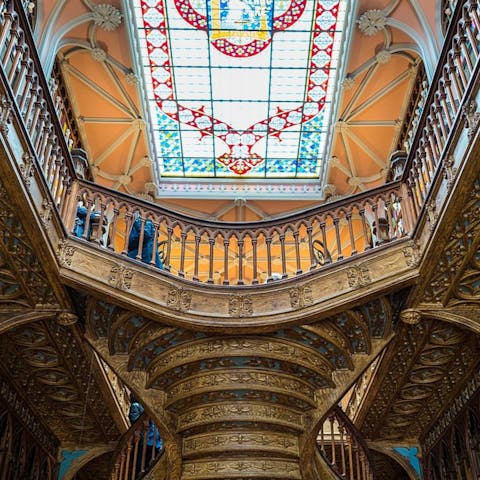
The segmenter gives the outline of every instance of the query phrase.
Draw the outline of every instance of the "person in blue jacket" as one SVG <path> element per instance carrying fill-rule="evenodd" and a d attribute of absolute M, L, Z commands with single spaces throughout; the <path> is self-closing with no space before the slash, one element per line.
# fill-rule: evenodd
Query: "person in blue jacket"
<path fill-rule="evenodd" d="M 155 227 L 153 223 L 149 218 L 144 223 L 144 229 L 143 244 L 141 256 L 141 260 L 146 263 L 150 263 L 152 259 L 153 248 L 155 248 L 155 264 L 158 268 L 163 269 L 163 264 L 158 252 L 157 243 L 154 246 Z M 142 220 L 139 216 L 133 223 L 130 233 L 128 244 L 128 256 L 131 258 L 136 258 L 138 254 L 140 236 L 141 230 Z"/>
<path fill-rule="evenodd" d="M 153 457 L 153 449 L 155 449 L 155 458 L 158 458 L 159 454 L 163 447 L 163 442 L 159 432 L 154 422 L 150 418 L 147 436 L 147 445 L 145 463 L 145 467 L 148 467 Z M 130 393 L 130 400 L 129 419 L 132 425 L 140 418 L 144 411 L 143 405 L 138 401 L 133 393 Z M 139 444 L 136 468 L 136 477 L 141 471 L 141 461 L 142 463 L 141 453 L 143 450 L 143 433 Z"/>

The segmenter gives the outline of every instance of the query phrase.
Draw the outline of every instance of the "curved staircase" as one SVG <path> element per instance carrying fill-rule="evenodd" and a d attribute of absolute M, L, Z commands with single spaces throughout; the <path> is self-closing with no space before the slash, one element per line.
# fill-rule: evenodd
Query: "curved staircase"
<path fill-rule="evenodd" d="M 391 338 L 393 317 L 390 300 L 383 298 L 319 322 L 265 333 L 261 332 L 232 336 L 165 326 L 101 301 L 92 301 L 88 308 L 87 337 L 92 345 L 134 390 L 154 417 L 164 438 L 168 461 L 183 465 L 178 477 L 183 480 L 256 478 L 272 480 L 279 479 L 298 480 L 304 478 L 304 462 L 312 463 L 317 433 L 323 417 Z"/>

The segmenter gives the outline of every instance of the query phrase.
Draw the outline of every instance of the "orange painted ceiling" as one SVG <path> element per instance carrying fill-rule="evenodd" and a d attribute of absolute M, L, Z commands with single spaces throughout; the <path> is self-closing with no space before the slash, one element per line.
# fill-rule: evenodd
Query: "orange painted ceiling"
<path fill-rule="evenodd" d="M 148 128 L 140 98 L 138 77 L 132 55 L 131 40 L 125 24 L 127 1 L 113 0 L 100 4 L 90 0 L 47 0 L 36 2 L 36 21 L 34 34 L 39 41 L 41 57 L 47 73 L 51 71 L 55 56 L 59 63 L 79 129 L 82 143 L 87 152 L 95 181 L 103 185 L 149 199 L 195 216 L 231 220 L 254 220 L 273 217 L 324 202 L 324 195 L 317 198 L 287 197 L 277 200 L 220 198 L 211 199 L 152 196 L 155 191 Z M 442 42 L 440 2 L 429 0 L 360 0 L 353 3 L 354 23 L 344 76 L 338 80 L 340 85 L 336 120 L 329 158 L 327 194 L 332 198 L 350 195 L 384 183 L 388 171 L 390 154 L 395 150 L 419 64 L 423 61 L 430 77 Z"/>

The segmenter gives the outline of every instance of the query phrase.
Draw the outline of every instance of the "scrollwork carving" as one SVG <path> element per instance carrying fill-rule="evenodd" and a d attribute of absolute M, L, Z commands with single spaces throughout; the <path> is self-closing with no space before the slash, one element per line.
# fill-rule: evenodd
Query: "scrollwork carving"
<path fill-rule="evenodd" d="M 30 189 L 31 183 L 31 178 L 34 173 L 34 157 L 28 153 L 24 153 L 22 157 L 23 163 L 19 166 L 20 170 L 23 181 L 26 187 Z"/>
<path fill-rule="evenodd" d="M 427 215 L 427 221 L 429 225 L 429 229 L 431 233 L 434 229 L 438 220 L 439 216 L 437 209 L 436 199 L 432 199 L 427 205 L 426 207 Z"/>
<path fill-rule="evenodd" d="M 231 295 L 229 301 L 229 315 L 236 317 L 247 317 L 252 315 L 253 311 L 252 300 L 250 296 L 238 295 Z"/>
<path fill-rule="evenodd" d="M 42 210 L 40 214 L 40 218 L 41 222 L 45 229 L 47 229 L 52 219 L 53 208 L 54 208 L 52 203 L 47 199 L 43 199 L 42 204 L 41 206 Z"/>
<path fill-rule="evenodd" d="M 455 163 L 455 160 L 452 154 L 446 160 L 443 167 L 444 178 L 445 178 L 447 182 L 447 186 L 448 190 L 450 190 L 454 182 L 455 178 L 457 174 L 457 169 L 458 168 L 454 167 Z"/>
<path fill-rule="evenodd" d="M 357 265 L 347 269 L 347 273 L 348 283 L 350 287 L 355 288 L 367 286 L 371 283 L 370 271 L 367 266 L 361 265 Z"/>
<path fill-rule="evenodd" d="M 178 288 L 171 286 L 168 292 L 167 302 L 167 306 L 173 309 L 184 312 L 189 310 L 191 306 L 192 296 L 191 292 L 182 288 Z"/>
<path fill-rule="evenodd" d="M 219 433 L 200 435 L 193 438 L 189 438 L 184 441 L 184 447 L 185 453 L 191 453 L 209 450 L 213 450 L 238 449 L 254 448 L 267 449 L 275 449 L 281 451 L 288 451 L 292 453 L 298 453 L 298 441 L 296 437 L 292 435 L 270 432 L 246 432 L 244 433 L 234 432 L 232 433 Z"/>
<path fill-rule="evenodd" d="M 132 280 L 134 276 L 134 272 L 123 265 L 114 265 L 111 269 L 111 273 L 108 280 L 109 284 L 114 287 L 123 290 L 129 290 L 131 287 Z"/>
<path fill-rule="evenodd" d="M 193 410 L 180 415 L 178 420 L 181 428 L 190 428 L 197 425 L 225 420 L 228 421 L 232 420 L 269 421 L 275 421 L 288 424 L 298 428 L 302 426 L 302 416 L 291 410 L 279 405 L 261 405 L 238 402 L 234 403 L 228 404 L 202 406 Z"/>
<path fill-rule="evenodd" d="M 314 398 L 314 389 L 305 383 L 294 378 L 286 378 L 273 373 L 250 371 L 238 371 L 240 372 L 218 373 L 213 373 L 196 377 L 192 379 L 178 383 L 169 389 L 167 393 L 170 399 L 178 397 L 185 394 L 188 394 L 195 390 L 199 390 L 204 388 L 219 387 L 229 388 L 233 386 L 238 388 L 243 385 L 266 387 L 279 390 L 288 393 L 302 395 L 308 398 Z"/>
<path fill-rule="evenodd" d="M 12 114 L 12 102 L 4 95 L 0 95 L 0 130 L 3 134 L 3 135 L 7 136 L 9 131 L 9 125 L 11 124 Z"/>
<path fill-rule="evenodd" d="M 297 462 L 282 460 L 266 460 L 262 459 L 254 460 L 247 459 L 243 460 L 219 460 L 192 462 L 186 462 L 183 468 L 183 474 L 182 476 L 185 480 L 201 478 L 226 478 L 227 475 L 237 477 L 239 473 L 243 475 L 246 471 L 251 475 L 266 478 L 264 477 L 276 478 L 277 474 L 281 478 L 301 478 L 299 466 Z M 217 475 L 217 477 L 212 477 L 212 475 Z"/>
<path fill-rule="evenodd" d="M 60 266 L 65 267 L 70 267 L 72 263 L 73 256 L 76 250 L 74 246 L 70 245 L 67 240 L 63 239 L 59 243 L 57 251 L 57 256 Z"/>
<path fill-rule="evenodd" d="M 421 257 L 421 252 L 419 244 L 415 240 L 411 240 L 408 244 L 402 251 L 406 260 L 407 266 L 414 268 L 418 267 L 420 263 Z"/>
<path fill-rule="evenodd" d="M 468 104 L 463 107 L 463 113 L 468 131 L 468 136 L 470 140 L 475 133 L 479 125 L 480 121 L 480 113 L 478 109 L 477 101 L 473 100 Z"/>
<path fill-rule="evenodd" d="M 311 285 L 307 284 L 306 285 L 302 285 L 298 287 L 291 288 L 289 291 L 290 301 L 292 308 L 302 308 L 306 306 L 312 305 L 314 301 L 313 298 L 313 294 Z"/>

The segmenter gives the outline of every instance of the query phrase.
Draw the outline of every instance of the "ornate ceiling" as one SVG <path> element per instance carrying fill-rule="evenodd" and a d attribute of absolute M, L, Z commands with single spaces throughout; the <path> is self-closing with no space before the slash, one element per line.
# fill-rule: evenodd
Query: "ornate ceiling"
<path fill-rule="evenodd" d="M 198 2 L 178 2 L 168 7 L 172 30 L 178 33 L 169 39 L 171 51 L 151 48 L 150 56 L 174 58 L 179 65 L 178 76 L 156 81 L 157 94 L 172 83 L 178 86 L 178 99 L 183 102 L 181 119 L 174 120 L 176 114 L 163 112 L 174 123 L 163 148 L 167 126 L 159 127 L 160 115 L 153 124 L 140 100 L 153 94 L 152 87 L 144 88 L 140 70 L 145 61 L 131 53 L 138 51 L 132 10 L 142 5 L 148 21 L 160 24 L 162 2 L 153 2 L 157 17 L 152 17 L 149 2 L 118 0 L 99 5 L 91 0 L 77 1 L 49 0 L 38 4 L 35 34 L 43 43 L 42 59 L 48 70 L 52 68 L 56 51 L 84 147 L 87 151 L 96 182 L 137 195 L 156 194 L 159 200 L 189 213 L 218 218 L 249 220 L 268 217 L 321 201 L 324 196 L 351 194 L 383 183 L 388 171 L 390 153 L 396 149 L 421 56 L 428 76 L 432 72 L 441 42 L 438 7 L 428 1 L 380 0 L 373 5 L 368 1 L 340 1 L 340 12 L 348 11 L 343 47 L 335 44 L 341 58 L 349 61 L 334 68 L 331 62 L 324 68 L 301 59 L 302 71 L 282 49 L 291 47 L 276 41 L 294 42 L 298 46 L 308 43 L 301 33 L 311 28 L 314 10 L 304 2 L 266 1 L 263 10 L 266 22 L 273 22 L 273 38 L 247 40 L 235 30 L 227 30 L 227 39 L 212 38 L 207 50 L 220 61 L 218 69 L 212 58 L 201 60 L 197 54 L 191 54 L 189 58 L 178 56 L 183 44 L 178 32 L 197 32 L 198 42 L 208 42 L 201 27 L 216 4 L 207 2 L 207 13 Z M 162 170 L 169 175 L 176 171 L 183 175 L 186 163 L 168 163 L 166 150 L 174 148 L 174 129 L 193 145 L 196 141 L 206 156 L 211 167 L 200 167 L 194 162 L 189 166 L 200 169 L 193 175 L 229 174 L 230 180 L 183 182 L 178 178 L 158 176 Z M 214 143 L 210 130 L 192 124 L 198 116 L 208 122 L 219 118 L 239 131 L 270 117 L 272 141 L 255 137 L 256 147 L 249 146 L 247 138 L 219 134 Z M 337 75 L 331 78 L 327 97 L 319 97 L 318 102 L 326 100 L 336 121 L 308 116 L 304 106 L 303 120 L 293 121 L 294 105 L 302 105 L 303 98 L 317 99 L 313 84 L 321 72 L 328 73 L 329 69 Z M 291 161 L 276 161 L 281 158 L 291 158 L 294 163 L 304 157 L 295 154 L 295 131 L 306 131 L 325 131 L 325 140 L 316 140 L 313 167 L 290 168 Z M 232 172 L 246 168 L 244 154 L 255 163 L 255 154 L 259 163 L 253 170 L 263 176 L 310 176 L 313 171 L 323 182 L 302 181 L 298 184 L 287 181 L 246 180 Z M 318 15 L 325 10 L 333 20 L 338 12 L 336 1 L 315 2 Z M 251 94 L 266 113 L 243 108 Z M 264 78 L 270 94 L 265 96 L 261 87 L 248 93 L 246 83 L 263 84 Z M 323 52 L 330 54 L 330 47 L 313 46 L 312 62 Z M 207 86 L 212 82 L 220 87 L 217 103 Z M 225 162 L 212 163 L 212 149 L 216 144 L 216 158 L 224 157 Z M 245 151 L 240 163 L 233 159 L 233 150 Z M 311 75 L 306 93 L 299 88 L 305 81 L 306 72 Z M 203 64 L 211 66 L 209 75 L 199 73 Z M 241 86 L 229 91 L 226 84 L 234 85 L 232 75 Z M 265 64 L 258 64 L 268 50 L 272 53 Z M 238 115 L 244 111 L 253 118 L 240 121 Z M 249 57 L 246 41 L 258 53 Z M 171 65 L 165 72 L 175 76 L 175 66 Z M 288 111 L 292 112 L 291 123 L 286 120 Z M 219 129 L 224 124 L 214 120 Z M 230 101 L 238 97 L 238 105 Z M 231 15 L 238 11 L 231 7 Z"/>

